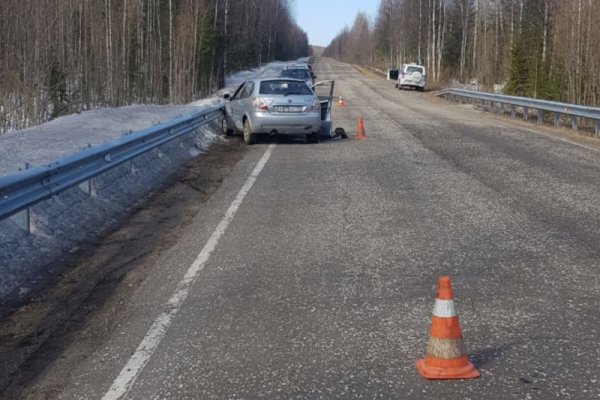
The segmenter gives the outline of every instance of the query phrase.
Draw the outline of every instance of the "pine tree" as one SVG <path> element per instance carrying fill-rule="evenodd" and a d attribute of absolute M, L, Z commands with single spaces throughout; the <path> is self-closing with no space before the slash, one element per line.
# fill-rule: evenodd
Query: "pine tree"
<path fill-rule="evenodd" d="M 523 96 L 527 95 L 528 91 L 528 82 L 529 70 L 528 61 L 525 55 L 523 43 L 523 38 L 519 37 L 514 43 L 511 53 L 511 60 L 508 73 L 508 79 L 506 87 L 507 93 L 512 95 Z"/>
<path fill-rule="evenodd" d="M 48 95 L 52 106 L 52 110 L 50 115 L 51 119 L 57 118 L 59 116 L 67 113 L 69 106 L 69 102 L 67 92 L 66 78 L 64 73 L 57 63 L 53 61 L 48 74 Z"/>

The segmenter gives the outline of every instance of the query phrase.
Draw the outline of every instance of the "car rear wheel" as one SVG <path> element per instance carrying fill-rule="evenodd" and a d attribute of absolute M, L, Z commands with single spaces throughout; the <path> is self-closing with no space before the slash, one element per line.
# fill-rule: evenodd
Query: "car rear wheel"
<path fill-rule="evenodd" d="M 229 129 L 226 118 L 225 116 L 222 121 L 222 130 L 223 134 L 228 136 L 233 134 L 233 130 L 231 129 Z"/>
<path fill-rule="evenodd" d="M 244 120 L 243 131 L 243 138 L 244 142 L 248 145 L 252 145 L 255 144 L 256 140 L 256 135 L 251 132 L 250 124 L 248 120 L 246 120 L 248 119 Z"/>

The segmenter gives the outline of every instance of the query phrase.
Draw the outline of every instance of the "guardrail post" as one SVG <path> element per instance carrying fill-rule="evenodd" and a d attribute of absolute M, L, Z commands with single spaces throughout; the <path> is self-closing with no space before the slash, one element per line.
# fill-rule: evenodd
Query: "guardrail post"
<path fill-rule="evenodd" d="M 500 110 L 500 114 L 503 115 L 504 115 L 504 103 L 500 102 L 499 104 Z"/>
<path fill-rule="evenodd" d="M 91 180 L 87 180 L 85 181 L 80 183 L 78 186 L 79 189 L 88 195 L 92 196 L 92 185 Z"/>
<path fill-rule="evenodd" d="M 153 149 L 153 151 L 157 158 L 162 159 L 164 156 L 163 152 L 157 147 Z"/>
<path fill-rule="evenodd" d="M 596 122 L 595 133 L 596 137 L 600 136 L 600 120 L 596 120 Z"/>
<path fill-rule="evenodd" d="M 480 102 L 481 108 L 481 112 L 485 112 L 485 101 L 482 99 Z"/>
<path fill-rule="evenodd" d="M 537 123 L 539 124 L 543 124 L 544 120 L 544 111 L 539 109 L 537 109 Z"/>
<path fill-rule="evenodd" d="M 8 219 L 12 220 L 20 229 L 22 229 L 28 233 L 31 233 L 31 213 L 30 208 L 27 208 L 13 215 Z M 24 168 L 19 168 L 19 171 L 31 169 L 31 165 L 29 162 L 25 162 Z"/>
<path fill-rule="evenodd" d="M 516 118 L 516 107 L 513 105 L 509 106 L 511 107 L 511 116 L 513 119 Z"/>
<path fill-rule="evenodd" d="M 131 159 L 128 164 L 129 168 L 129 173 L 133 174 L 131 175 L 136 175 L 138 171 L 138 170 L 135 166 L 133 159 Z"/>
<path fill-rule="evenodd" d="M 571 116 L 571 121 L 572 129 L 577 130 L 577 117 L 574 115 Z"/>
<path fill-rule="evenodd" d="M 185 149 L 187 147 L 186 145 L 186 141 L 184 140 L 180 137 L 179 138 L 178 144 L 181 149 Z"/>
<path fill-rule="evenodd" d="M 524 107 L 523 119 L 526 121 L 528 120 L 528 113 L 529 109 L 528 107 Z"/>
<path fill-rule="evenodd" d="M 92 179 L 79 183 L 77 186 L 80 190 L 91 197 L 92 197 L 93 188 L 92 187 Z M 89 142 L 83 149 L 90 148 L 92 148 L 92 146 Z M 124 133 L 123 136 L 125 136 L 129 135 L 129 133 Z"/>
<path fill-rule="evenodd" d="M 556 112 L 554 112 L 553 121 L 555 127 L 559 127 L 560 119 L 560 113 Z"/>
<path fill-rule="evenodd" d="M 30 208 L 26 208 L 26 209 L 15 214 L 10 217 L 11 221 L 12 219 L 18 227 L 22 229 L 28 233 L 31 233 L 31 213 Z"/>

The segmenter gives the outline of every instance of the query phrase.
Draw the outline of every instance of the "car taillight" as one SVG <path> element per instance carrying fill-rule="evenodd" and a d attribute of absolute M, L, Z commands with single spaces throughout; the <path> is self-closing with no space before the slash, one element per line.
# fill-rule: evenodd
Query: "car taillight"
<path fill-rule="evenodd" d="M 253 107 L 257 110 L 261 110 L 265 111 L 270 109 L 269 108 L 264 99 L 260 98 L 255 98 L 253 101 Z"/>
<path fill-rule="evenodd" d="M 318 99 L 314 99 L 313 103 L 311 107 L 311 110 L 316 111 L 320 111 L 321 109 L 321 105 L 319 100 Z"/>

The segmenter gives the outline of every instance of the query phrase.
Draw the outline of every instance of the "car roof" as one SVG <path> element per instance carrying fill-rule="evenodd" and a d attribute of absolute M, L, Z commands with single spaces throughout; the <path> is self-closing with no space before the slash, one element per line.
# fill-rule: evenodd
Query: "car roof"
<path fill-rule="evenodd" d="M 305 80 L 301 79 L 294 78 L 280 77 L 278 78 L 270 78 L 260 79 L 256 79 L 257 82 L 279 81 L 283 80 L 288 81 L 292 81 L 305 82 Z"/>
<path fill-rule="evenodd" d="M 292 65 L 287 65 L 283 68 L 286 69 L 309 69 L 308 65 L 304 64 L 294 64 Z"/>

